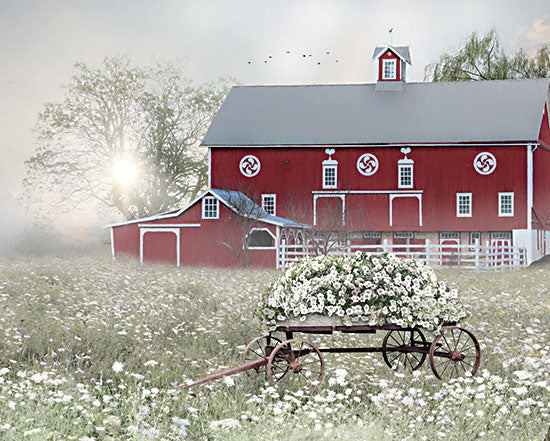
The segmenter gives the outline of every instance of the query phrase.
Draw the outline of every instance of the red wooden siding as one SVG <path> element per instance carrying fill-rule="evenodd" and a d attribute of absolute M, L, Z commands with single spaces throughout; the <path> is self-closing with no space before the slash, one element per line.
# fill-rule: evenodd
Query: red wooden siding
<path fill-rule="evenodd" d="M 419 221 L 419 201 L 417 197 L 395 197 L 392 202 L 392 220 L 393 227 L 400 228 L 413 229 L 418 230 L 420 226 Z"/>
<path fill-rule="evenodd" d="M 122 255 L 131 255 L 139 258 L 139 230 L 137 224 L 130 224 L 124 226 L 113 228 L 113 237 L 115 245 L 115 257 L 118 257 Z"/>
<path fill-rule="evenodd" d="M 408 228 L 419 231 L 507 231 L 526 228 L 526 217 L 527 158 L 525 146 L 447 147 L 414 147 L 407 156 L 414 160 L 414 177 L 412 190 L 422 191 L 423 225 Z M 234 189 L 254 187 L 258 193 L 277 193 L 277 215 L 295 219 L 290 201 L 300 201 L 305 209 L 313 205 L 312 191 L 322 191 L 322 161 L 328 158 L 323 148 L 211 148 L 211 188 L 225 188 L 230 181 Z M 398 147 L 358 148 L 337 148 L 332 158 L 338 161 L 338 191 L 354 190 L 369 191 L 398 191 L 398 172 L 397 161 L 405 157 Z M 346 229 L 393 231 L 395 227 L 389 227 L 389 195 L 346 195 Z M 474 170 L 473 162 L 476 155 L 484 151 L 491 152 L 497 159 L 497 168 L 491 175 L 480 175 Z M 365 153 L 375 154 L 379 162 L 379 169 L 373 176 L 365 176 L 359 173 L 356 167 L 357 158 Z M 239 161 L 247 154 L 256 155 L 262 164 L 260 173 L 252 178 L 246 178 L 239 172 Z M 456 218 L 456 196 L 457 192 L 472 192 L 472 218 Z M 514 192 L 514 217 L 498 217 L 498 192 Z M 365 210 L 365 206 L 354 204 L 353 199 L 366 200 L 366 211 L 377 214 L 369 217 L 354 216 L 362 222 L 353 222 L 353 210 L 361 212 Z M 312 216 L 301 220 L 313 223 Z"/>
<path fill-rule="evenodd" d="M 548 113 L 548 108 L 545 107 L 539 138 L 543 144 L 537 148 L 533 154 L 533 208 L 536 214 L 533 218 L 533 228 L 539 229 L 550 230 L 550 131 Z"/>

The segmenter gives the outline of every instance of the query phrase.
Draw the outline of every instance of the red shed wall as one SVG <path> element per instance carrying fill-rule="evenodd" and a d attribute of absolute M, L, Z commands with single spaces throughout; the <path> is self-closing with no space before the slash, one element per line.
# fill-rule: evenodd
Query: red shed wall
<path fill-rule="evenodd" d="M 540 224 L 534 216 L 533 228 L 540 229 L 550 230 L 550 131 L 548 113 L 548 108 L 545 107 L 539 138 L 541 145 L 537 148 L 533 154 L 533 207 L 540 221 Z"/>
<path fill-rule="evenodd" d="M 235 214 L 220 202 L 220 214 L 219 219 L 202 219 L 202 201 L 199 201 L 178 217 L 168 218 L 138 223 L 152 228 L 160 224 L 200 224 L 200 227 L 180 227 L 180 266 L 218 266 L 225 267 L 240 266 L 239 262 L 230 249 L 222 245 L 223 241 L 238 249 L 240 242 L 240 224 L 234 220 Z M 175 247 L 175 234 L 166 232 L 144 234 L 144 261 L 175 264 L 176 260 Z M 139 230 L 137 223 L 114 228 L 115 254 L 127 253 L 139 258 Z M 251 250 L 249 252 L 249 262 L 251 266 L 275 268 L 275 250 Z M 261 223 L 258 227 L 268 229 L 276 236 L 276 226 Z"/>
<path fill-rule="evenodd" d="M 490 146 L 480 147 L 454 146 L 450 147 L 413 147 L 408 157 L 414 160 L 414 190 L 423 190 L 422 201 L 423 226 L 414 225 L 398 227 L 389 227 L 389 196 L 377 194 L 346 195 L 346 227 L 350 229 L 389 231 L 401 230 L 418 231 L 507 231 L 526 228 L 527 155 L 525 146 Z M 327 159 L 324 146 L 317 148 L 301 147 L 257 148 L 211 148 L 211 188 L 254 189 L 258 193 L 277 193 L 277 215 L 299 220 L 313 224 L 312 208 L 313 204 L 312 191 L 322 191 L 322 161 Z M 338 190 L 398 191 L 398 172 L 397 161 L 404 157 L 399 147 L 355 148 L 337 148 L 332 158 L 338 161 Z M 476 154 L 487 151 L 493 153 L 497 160 L 496 170 L 491 175 L 480 175 L 474 170 L 473 163 Z M 360 175 L 356 167 L 357 159 L 364 153 L 374 154 L 379 160 L 379 169 L 373 176 Z M 239 164 L 242 156 L 254 154 L 261 161 L 261 170 L 255 177 L 247 178 L 240 173 Z M 472 192 L 472 218 L 456 218 L 456 196 L 457 192 Z M 498 192 L 514 192 L 514 217 L 498 217 Z M 405 216 L 405 224 L 408 218 L 412 220 L 414 216 Z"/>
<path fill-rule="evenodd" d="M 129 224 L 123 226 L 113 227 L 113 237 L 114 241 L 115 257 L 118 257 L 122 255 L 130 255 L 139 258 L 139 230 L 137 224 Z"/>

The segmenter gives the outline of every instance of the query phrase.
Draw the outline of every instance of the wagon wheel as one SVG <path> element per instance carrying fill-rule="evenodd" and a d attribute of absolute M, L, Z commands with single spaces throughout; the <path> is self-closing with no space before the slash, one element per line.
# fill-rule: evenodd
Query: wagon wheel
<path fill-rule="evenodd" d="M 438 379 L 451 379 L 469 372 L 473 377 L 479 368 L 481 353 L 479 344 L 473 333 L 468 330 L 458 327 L 450 327 L 444 329 L 434 340 L 429 348 L 430 364 L 433 372 Z"/>
<path fill-rule="evenodd" d="M 282 342 L 280 339 L 270 336 L 261 336 L 250 341 L 244 350 L 242 360 L 244 365 L 248 362 L 262 358 L 267 359 L 273 350 L 275 346 Z M 266 371 L 265 364 L 254 369 L 254 373 L 264 372 Z M 249 377 L 253 376 L 253 372 L 250 370 L 246 372 Z"/>
<path fill-rule="evenodd" d="M 413 371 L 419 369 L 422 365 L 427 357 L 426 353 L 402 351 L 398 349 L 405 347 L 422 348 L 427 349 L 427 341 L 424 335 L 418 328 L 410 330 L 391 330 L 387 332 L 383 340 L 382 347 L 382 353 L 385 363 L 392 369 L 397 371 L 404 370 Z"/>
<path fill-rule="evenodd" d="M 321 381 L 324 373 L 324 361 L 319 349 L 312 344 L 306 341 L 298 339 L 290 339 L 277 345 L 269 357 L 267 365 L 267 372 L 269 380 L 276 386 L 284 386 L 291 389 L 305 386 L 311 389 L 315 388 Z"/>

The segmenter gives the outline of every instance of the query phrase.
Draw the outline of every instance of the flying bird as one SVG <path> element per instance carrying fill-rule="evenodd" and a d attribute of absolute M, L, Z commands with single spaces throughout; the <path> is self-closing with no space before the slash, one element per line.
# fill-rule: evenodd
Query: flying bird
<path fill-rule="evenodd" d="M 291 52 L 287 50 L 286 53 L 289 54 Z"/>

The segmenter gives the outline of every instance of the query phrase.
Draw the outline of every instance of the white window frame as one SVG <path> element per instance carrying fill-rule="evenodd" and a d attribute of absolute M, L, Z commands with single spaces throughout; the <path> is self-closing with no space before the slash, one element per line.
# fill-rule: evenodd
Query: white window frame
<path fill-rule="evenodd" d="M 397 60 L 395 59 L 383 59 L 382 70 L 382 79 L 387 80 L 393 80 L 397 78 Z M 389 68 L 389 73 L 393 73 L 393 76 L 390 76 L 386 75 L 386 66 L 390 67 Z M 390 65 L 393 65 L 393 69 L 391 69 Z"/>
<path fill-rule="evenodd" d="M 398 239 L 413 239 L 414 236 L 413 232 L 394 232 L 393 234 L 393 238 Z"/>
<path fill-rule="evenodd" d="M 456 217 L 472 217 L 472 193 L 456 193 Z M 469 208 L 468 213 L 461 213 L 460 208 L 460 201 L 461 197 L 467 197 L 469 198 L 469 202 L 468 207 Z"/>
<path fill-rule="evenodd" d="M 202 201 L 202 219 L 219 219 L 219 200 L 216 198 L 212 196 L 205 196 Z M 214 205 L 216 209 L 216 216 L 207 216 L 207 201 L 214 201 L 215 203 Z"/>
<path fill-rule="evenodd" d="M 499 192 L 498 195 L 498 216 L 501 217 L 513 217 L 514 215 L 514 192 Z M 509 196 L 511 199 L 510 203 L 511 207 L 511 212 L 504 212 L 503 209 L 503 198 Z"/>
<path fill-rule="evenodd" d="M 338 175 L 337 165 L 323 165 L 323 173 L 322 180 L 323 178 L 322 187 L 324 189 L 337 189 Z M 327 176 L 327 171 L 330 170 L 334 170 L 334 184 L 327 184 L 326 180 Z"/>
<path fill-rule="evenodd" d="M 276 215 L 276 194 L 262 194 L 262 209 L 263 209 L 270 214 L 275 215 Z M 270 198 L 274 199 L 273 200 L 273 213 L 271 213 L 267 210 L 266 209 L 266 200 Z"/>
<path fill-rule="evenodd" d="M 246 240 L 248 241 L 248 238 L 251 233 L 255 231 L 264 231 L 268 232 L 271 237 L 273 238 L 273 242 L 274 246 L 270 247 L 256 247 L 248 245 L 248 249 L 251 250 L 269 250 L 276 249 L 277 239 L 275 235 L 267 228 L 252 228 L 246 236 Z"/>
<path fill-rule="evenodd" d="M 414 164 L 412 163 L 407 163 L 405 164 L 398 164 L 398 188 L 413 188 L 414 182 Z M 410 184 L 404 184 L 402 181 L 402 177 L 401 173 L 403 169 L 407 168 L 411 170 L 410 180 Z"/>
<path fill-rule="evenodd" d="M 470 232 L 470 244 L 473 245 L 481 245 L 481 232 Z"/>

